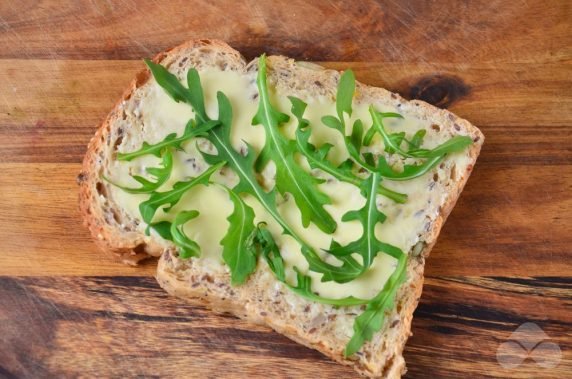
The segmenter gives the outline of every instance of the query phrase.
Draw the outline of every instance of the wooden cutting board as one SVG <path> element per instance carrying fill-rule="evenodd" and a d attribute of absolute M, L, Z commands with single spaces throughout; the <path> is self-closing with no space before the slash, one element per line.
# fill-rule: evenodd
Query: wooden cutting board
<path fill-rule="evenodd" d="M 222 38 L 251 58 L 262 52 L 286 54 L 301 60 L 322 61 L 328 68 L 353 68 L 360 81 L 396 91 L 408 98 L 419 98 L 448 109 L 478 125 L 487 137 L 480 159 L 427 264 L 425 289 L 413 323 L 413 335 L 405 350 L 409 378 L 508 377 L 572 378 L 572 7 L 569 1 L 516 2 L 500 1 L 317 1 L 291 0 L 279 3 L 268 1 L 120 1 L 1 1 L 0 5 L 0 377 L 53 377 L 315 377 L 334 378 L 355 376 L 354 372 L 269 330 L 228 317 L 215 316 L 198 305 L 189 305 L 166 295 L 153 280 L 155 261 L 134 269 L 114 262 L 97 250 L 78 217 L 76 176 L 88 140 L 136 72 L 143 67 L 141 59 L 192 38 Z M 513 369 L 497 358 L 516 328 L 536 324 L 553 350 L 530 348 L 543 367 L 529 358 Z M 526 343 L 513 335 L 522 350 Z"/>

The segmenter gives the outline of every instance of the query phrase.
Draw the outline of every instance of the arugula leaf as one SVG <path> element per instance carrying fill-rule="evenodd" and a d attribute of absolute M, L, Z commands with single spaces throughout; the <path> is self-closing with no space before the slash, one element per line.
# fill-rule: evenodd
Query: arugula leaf
<path fill-rule="evenodd" d="M 219 118 L 221 125 L 213 129 L 207 138 L 216 148 L 216 154 L 211 154 L 201 151 L 200 152 L 207 163 L 213 165 L 225 163 L 235 172 L 239 179 L 239 183 L 231 189 L 237 194 L 246 193 L 255 197 L 269 212 L 274 217 L 281 220 L 275 204 L 275 194 L 274 190 L 267 192 L 258 184 L 254 170 L 254 162 L 256 158 L 252 150 L 251 146 L 247 144 L 246 154 L 242 155 L 234 149 L 231 142 L 230 133 L 233 115 L 231 103 L 226 96 L 222 92 L 218 92 L 217 97 L 219 108 Z"/>
<path fill-rule="evenodd" d="M 332 234 L 336 229 L 336 222 L 323 206 L 331 203 L 329 197 L 317 189 L 317 185 L 320 181 L 315 178 L 295 162 L 295 151 L 287 139 L 280 133 L 278 126 L 290 119 L 287 115 L 280 112 L 272 106 L 269 96 L 266 74 L 266 62 L 264 54 L 259 59 L 258 64 L 259 68 L 257 82 L 259 93 L 259 103 L 258 110 L 252 121 L 252 125 L 261 125 L 265 128 L 266 139 L 264 151 L 275 164 L 276 168 L 276 187 L 279 193 L 283 195 L 290 193 L 301 213 L 302 225 L 307 228 L 311 221 L 325 233 Z"/>
<path fill-rule="evenodd" d="M 248 277 L 256 268 L 256 255 L 248 248 L 249 239 L 255 228 L 254 221 L 255 215 L 253 209 L 246 204 L 233 190 L 226 189 L 234 206 L 233 212 L 227 219 L 229 222 L 229 228 L 226 234 L 220 243 L 223 247 L 223 259 L 230 269 L 231 273 L 231 285 L 239 285 L 245 282 Z"/>
<path fill-rule="evenodd" d="M 260 223 L 256 229 L 251 240 L 252 246 L 259 246 L 262 254 L 268 265 L 279 281 L 285 284 L 291 290 L 300 296 L 315 302 L 339 306 L 350 306 L 366 304 L 369 300 L 356 298 L 352 296 L 344 298 L 336 299 L 322 297 L 312 292 L 311 285 L 311 277 L 303 274 L 297 267 L 293 267 L 297 275 L 297 283 L 295 286 L 287 283 L 286 279 L 283 259 L 273 237 L 269 231 L 264 227 L 264 223 Z"/>
<path fill-rule="evenodd" d="M 386 132 L 382 119 L 389 117 L 397 117 L 398 113 L 384 113 L 375 111 L 374 107 L 370 105 L 369 110 L 372 117 L 373 124 L 372 128 L 378 131 L 383 138 L 385 146 L 405 157 L 414 158 L 434 158 L 442 156 L 448 153 L 456 152 L 462 150 L 472 143 L 472 139 L 467 136 L 456 136 L 433 149 L 422 149 L 418 148 L 413 150 L 407 151 L 403 150 L 397 142 L 395 138 L 391 138 L 391 135 Z M 398 118 L 403 118 L 400 114 Z"/>
<path fill-rule="evenodd" d="M 146 234 L 149 235 L 149 230 L 152 229 L 156 231 L 160 236 L 166 240 L 173 241 L 177 247 L 179 252 L 179 257 L 183 259 L 187 259 L 191 257 L 196 257 L 200 256 L 200 246 L 194 241 L 189 238 L 184 232 L 183 227 L 185 223 L 199 216 L 199 212 L 195 210 L 183 211 L 177 214 L 173 222 L 165 221 L 160 221 L 149 225 L 146 230 Z"/>
<path fill-rule="evenodd" d="M 173 206 L 177 204 L 183 195 L 191 188 L 199 184 L 208 185 L 209 179 L 212 174 L 226 164 L 222 162 L 212 166 L 196 177 L 185 181 L 181 181 L 174 184 L 171 190 L 164 192 L 156 192 L 152 193 L 149 199 L 139 204 L 139 208 L 143 221 L 150 224 L 158 208 L 168 205 L 168 207 L 164 208 L 165 212 L 168 212 Z"/>
<path fill-rule="evenodd" d="M 199 123 L 203 123 L 207 121 L 207 118 L 204 106 L 204 98 L 198 72 L 193 68 L 190 69 L 187 74 L 188 89 L 183 86 L 175 75 L 169 72 L 166 68 L 159 64 L 152 62 L 151 60 L 145 59 L 145 63 L 149 68 L 158 84 L 164 89 L 171 98 L 177 102 L 184 102 L 192 106 Z M 200 91 L 196 90 L 200 87 Z"/>
<path fill-rule="evenodd" d="M 425 129 L 421 129 L 416 132 L 411 140 L 407 140 L 405 141 L 409 144 L 410 148 L 414 148 L 416 149 L 420 147 L 423 142 L 424 136 L 426 135 L 426 131 Z M 374 128 L 371 129 L 375 130 Z"/>
<path fill-rule="evenodd" d="M 321 282 L 333 281 L 339 283 L 346 283 L 352 281 L 362 273 L 363 273 L 363 268 L 361 264 L 351 256 L 343 256 L 336 258 L 342 262 L 341 266 L 334 265 L 324 262 L 317 253 L 306 245 L 301 246 L 301 252 L 308 262 L 310 270 L 323 274 Z"/>
<path fill-rule="evenodd" d="M 345 246 L 336 245 L 330 248 L 329 253 L 337 257 L 346 257 L 356 253 L 362 255 L 362 273 L 370 267 L 374 259 L 380 251 L 384 252 L 396 258 L 404 253 L 399 248 L 383 242 L 379 241 L 375 235 L 375 228 L 377 223 L 383 223 L 387 217 L 377 209 L 377 196 L 376 189 L 381 179 L 380 173 L 373 173 L 363 183 L 361 190 L 362 194 L 366 199 L 366 203 L 361 209 L 350 211 L 343 215 L 342 221 L 348 221 L 357 220 L 363 225 L 363 233 L 358 239 Z"/>
<path fill-rule="evenodd" d="M 202 123 L 206 123 L 208 119 L 205 108 L 204 101 L 204 95 L 198 71 L 194 68 L 190 68 L 187 74 L 187 82 L 189 90 L 188 102 L 192 107 L 197 117 Z"/>
<path fill-rule="evenodd" d="M 230 137 L 230 133 L 232 122 L 232 107 L 230 102 L 226 96 L 222 92 L 218 92 L 217 97 L 219 108 L 219 118 L 221 125 L 211 131 L 207 138 L 215 147 L 217 152 L 215 155 L 200 151 L 207 163 L 213 165 L 225 163 L 232 169 L 239 178 L 239 182 L 232 188 L 233 192 L 240 194 L 245 193 L 254 196 L 269 213 L 282 227 L 285 233 L 291 235 L 299 241 L 302 241 L 293 230 L 284 220 L 278 211 L 275 200 L 276 194 L 274 189 L 268 192 L 263 189 L 258 182 L 254 170 L 254 162 L 256 158 L 252 150 L 251 146 L 247 144 L 246 154 L 242 155 L 233 148 Z"/>
<path fill-rule="evenodd" d="M 141 176 L 133 176 L 133 179 L 140 183 L 142 186 L 138 188 L 133 188 L 121 186 L 113 182 L 104 176 L 104 180 L 125 191 L 132 194 L 149 193 L 156 191 L 159 188 L 165 183 L 166 183 L 170 176 L 173 168 L 173 156 L 169 149 L 164 149 L 162 155 L 161 167 L 149 167 L 145 170 L 151 177 L 156 179 L 155 183 Z"/>
<path fill-rule="evenodd" d="M 389 139 L 391 139 L 392 143 L 398 146 L 400 146 L 405 139 L 405 132 L 401 132 L 397 133 L 393 133 L 388 135 Z M 384 150 L 389 153 L 392 154 L 396 152 L 391 146 L 385 146 Z M 370 130 L 373 129 L 372 127 Z"/>
<path fill-rule="evenodd" d="M 347 113 L 350 117 L 352 113 L 352 104 L 353 98 L 355 91 L 355 77 L 352 70 L 347 70 L 342 73 L 339 80 L 336 101 L 336 110 L 340 121 L 342 125 L 345 125 L 343 113 Z"/>
<path fill-rule="evenodd" d="M 165 221 L 160 221 L 149 225 L 146 230 L 146 234 L 149 235 L 149 230 L 152 229 L 156 231 L 163 239 L 171 241 L 177 246 L 179 253 L 179 257 L 183 259 L 187 259 L 191 257 L 196 257 L 200 256 L 200 246 L 194 241 L 189 238 L 184 232 L 183 227 L 185 223 L 199 216 L 199 212 L 195 210 L 183 211 L 177 214 L 173 222 Z"/>
<path fill-rule="evenodd" d="M 172 241 L 173 239 L 171 232 L 171 225 L 172 223 L 168 221 L 160 221 L 149 225 L 147 229 L 146 230 L 146 235 L 150 235 L 149 233 L 149 229 L 152 229 L 156 231 L 163 239 L 167 240 Z"/>
<path fill-rule="evenodd" d="M 185 223 L 199 216 L 199 212 L 195 210 L 189 211 L 182 211 L 177 214 L 170 228 L 170 232 L 173 241 L 179 249 L 179 256 L 184 259 L 200 256 L 200 246 L 194 241 L 189 238 L 184 232 L 183 227 Z"/>
<path fill-rule="evenodd" d="M 354 333 L 352 337 L 346 346 L 344 353 L 346 358 L 357 352 L 365 342 L 371 340 L 374 333 L 378 332 L 383 325 L 386 311 L 392 308 L 397 291 L 406 276 L 407 254 L 402 254 L 397 259 L 397 267 L 385 284 L 383 288 L 368 304 L 365 311 L 355 319 L 353 327 Z"/>
<path fill-rule="evenodd" d="M 345 128 L 341 121 L 335 117 L 330 115 L 326 115 L 321 118 L 322 123 L 327 126 L 331 128 L 339 131 L 345 138 Z"/>
<path fill-rule="evenodd" d="M 336 166 L 326 158 L 333 145 L 327 143 L 323 145 L 318 149 L 312 144 L 309 141 L 311 134 L 311 128 L 309 127 L 309 121 L 303 117 L 307 104 L 298 98 L 291 96 L 289 98 L 292 104 L 292 112 L 298 121 L 298 127 L 296 131 L 296 141 L 298 149 L 306 158 L 311 168 L 319 169 L 325 172 L 340 181 L 352 184 L 359 187 L 363 179 L 354 175 L 352 171 L 352 162 L 346 163 Z M 377 188 L 377 193 L 385 196 L 396 202 L 403 203 L 407 200 L 407 195 L 396 192 L 381 185 Z"/>
<path fill-rule="evenodd" d="M 187 124 L 183 133 L 180 137 L 176 137 L 176 133 L 172 133 L 166 136 L 162 141 L 152 145 L 145 142 L 139 150 L 128 153 L 117 153 L 117 159 L 121 161 L 130 161 L 138 157 L 145 155 L 153 155 L 159 157 L 165 148 L 173 148 L 177 150 L 182 150 L 182 144 L 187 141 L 193 138 L 206 136 L 208 131 L 220 123 L 217 121 L 209 121 L 204 123 L 199 126 L 195 126 L 195 120 L 190 120 Z"/>
<path fill-rule="evenodd" d="M 364 137 L 363 144 L 363 146 L 370 146 L 374 136 L 375 136 L 376 132 L 377 131 L 373 128 L 369 128 Z"/>

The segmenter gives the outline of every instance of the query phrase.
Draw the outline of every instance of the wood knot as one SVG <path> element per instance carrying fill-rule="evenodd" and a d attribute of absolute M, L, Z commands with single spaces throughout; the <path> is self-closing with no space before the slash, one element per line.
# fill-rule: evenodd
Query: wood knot
<path fill-rule="evenodd" d="M 415 84 L 411 86 L 409 97 L 412 99 L 419 99 L 441 108 L 446 108 L 462 97 L 468 95 L 470 91 L 470 87 L 463 82 L 463 80 L 455 76 L 450 76 L 438 74 L 420 78 Z"/>

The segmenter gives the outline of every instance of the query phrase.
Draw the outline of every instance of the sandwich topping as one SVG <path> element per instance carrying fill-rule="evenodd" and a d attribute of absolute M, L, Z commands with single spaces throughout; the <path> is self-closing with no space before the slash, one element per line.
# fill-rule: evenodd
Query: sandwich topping
<path fill-rule="evenodd" d="M 385 313 L 392 308 L 396 292 L 405 279 L 408 254 L 423 243 L 419 238 L 428 222 L 436 217 L 445 192 L 428 189 L 435 185 L 440 163 L 454 157 L 459 171 L 468 162 L 460 152 L 473 142 L 470 137 L 459 135 L 446 139 L 435 133 L 426 133 L 432 127 L 422 120 L 406 119 L 395 109 L 384 109 L 383 104 L 355 104 L 356 84 L 352 71 L 345 71 L 340 78 L 335 99 L 285 96 L 268 83 L 265 55 L 259 58 L 256 76 L 212 69 L 199 72 L 193 68 L 188 71 L 185 85 L 162 65 L 146 61 L 153 75 L 147 95 L 136 111 L 143 120 L 143 138 L 128 131 L 118 147 L 117 157 L 103 178 L 115 185 L 112 194 L 140 224 L 146 234 L 175 244 L 180 259 L 200 259 L 210 262 L 214 270 L 229 270 L 232 285 L 241 286 L 261 265 L 266 265 L 276 278 L 297 295 L 312 301 L 339 306 L 366 306 L 354 321 L 353 334 L 346 347 L 345 356 L 353 354 L 383 326 Z"/>

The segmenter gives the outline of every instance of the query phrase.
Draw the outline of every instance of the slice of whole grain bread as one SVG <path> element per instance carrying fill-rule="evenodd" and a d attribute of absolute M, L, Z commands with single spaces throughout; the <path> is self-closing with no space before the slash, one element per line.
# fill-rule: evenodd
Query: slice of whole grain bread
<path fill-rule="evenodd" d="M 402 114 L 422 120 L 428 120 L 436 126 L 434 133 L 440 133 L 445 137 L 456 135 L 470 135 L 474 142 L 464 153 L 465 166 L 456 167 L 455 161 L 447 159 L 429 175 L 435 177 L 435 185 L 444 193 L 439 204 L 433 204 L 427 212 L 427 223 L 423 231 L 419 233 L 419 241 L 409 253 L 406 281 L 397 292 L 395 307 L 387 314 L 382 329 L 353 356 L 344 359 L 343 351 L 352 333 L 353 320 L 363 309 L 359 307 L 335 307 L 316 303 L 300 298 L 276 280 L 264 262 L 260 262 L 256 271 L 244 285 L 231 287 L 229 273 L 213 272 L 198 259 L 185 260 L 179 259 L 174 245 L 144 234 L 139 220 L 133 218 L 111 196 L 110 185 L 101 178 L 113 161 L 118 147 L 128 138 L 134 146 L 143 141 L 137 139 L 144 126 L 137 110 L 153 79 L 148 70 L 143 70 L 130 85 L 90 142 L 78 180 L 80 187 L 80 207 L 86 225 L 101 248 L 112 253 L 125 263 L 134 265 L 141 260 L 151 256 L 160 257 L 157 274 L 158 283 L 169 293 L 188 300 L 198 301 L 218 312 L 223 312 L 268 326 L 302 344 L 320 351 L 329 357 L 343 364 L 352 366 L 362 374 L 373 377 L 398 377 L 406 371 L 402 352 L 410 333 L 412 316 L 422 291 L 424 264 L 445 220 L 451 211 L 469 176 L 484 140 L 482 133 L 468 122 L 450 113 L 420 101 L 408 101 L 386 90 L 357 83 L 356 103 L 382 103 L 395 108 Z M 199 70 L 208 67 L 234 71 L 253 76 L 257 68 L 255 61 L 247 63 L 239 53 L 223 42 L 215 40 L 194 40 L 158 55 L 154 59 L 182 79 L 191 66 Z M 335 96 L 340 73 L 311 64 L 302 64 L 281 56 L 268 57 L 268 82 L 283 94 L 302 97 L 315 96 Z"/>

